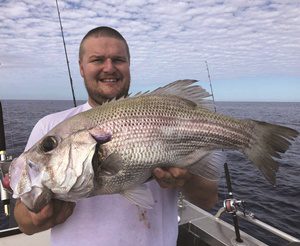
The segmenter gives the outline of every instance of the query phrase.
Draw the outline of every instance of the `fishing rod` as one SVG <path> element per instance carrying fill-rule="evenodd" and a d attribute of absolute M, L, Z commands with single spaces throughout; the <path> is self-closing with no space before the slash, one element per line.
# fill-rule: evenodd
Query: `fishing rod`
<path fill-rule="evenodd" d="M 205 62 L 209 81 L 211 94 L 213 102 L 214 110 L 215 113 L 216 111 L 216 107 L 213 91 L 212 85 L 211 78 L 208 66 L 208 62 L 206 60 Z M 179 191 L 178 200 L 178 204 L 177 204 L 181 211 L 184 207 L 184 204 L 183 199 L 184 201 L 184 196 L 181 191 L 180 193 Z M 178 218 L 178 222 L 182 221 L 181 220 L 181 216 L 179 214 Z"/>
<path fill-rule="evenodd" d="M 226 180 L 228 192 L 229 199 L 226 199 L 224 202 L 224 207 L 225 207 L 227 212 L 231 213 L 232 215 L 234 226 L 236 237 L 236 241 L 240 243 L 243 242 L 240 235 L 238 220 L 237 216 L 237 212 L 236 208 L 243 202 L 238 201 L 233 198 L 233 193 L 230 176 L 229 172 L 228 165 L 227 163 L 224 163 L 224 167 Z"/>
<path fill-rule="evenodd" d="M 208 63 L 206 60 L 205 62 L 208 75 L 209 82 L 210 86 L 211 94 L 213 101 L 214 108 L 214 112 L 218 111 L 216 110 L 216 106 L 214 96 L 212 85 L 210 73 L 208 65 Z"/>
<path fill-rule="evenodd" d="M 68 56 L 67 52 L 66 45 L 64 37 L 63 29 L 61 19 L 60 12 L 58 4 L 58 0 L 56 0 L 56 4 L 58 16 L 59 21 L 60 25 L 62 39 L 63 41 L 64 49 L 67 65 L 69 77 L 71 88 L 73 100 L 74 107 L 76 107 L 76 101 L 74 91 L 73 85 L 73 81 L 71 75 L 69 63 Z"/>
<path fill-rule="evenodd" d="M 289 242 L 289 246 L 295 245 L 300 245 L 300 240 L 282 231 L 281 231 L 276 228 L 257 219 L 253 213 L 246 211 L 246 203 L 242 200 L 238 200 L 234 198 L 230 175 L 228 165 L 225 161 L 224 166 L 225 176 L 227 185 L 228 195 L 228 199 L 223 200 L 223 206 L 218 211 L 215 216 L 216 218 L 220 218 L 223 213 L 226 212 L 232 214 L 233 221 L 236 237 L 236 243 L 243 243 L 243 241 L 240 234 L 238 221 L 238 217 L 258 226 L 276 235 Z M 214 109 L 216 113 L 216 109 L 213 91 L 211 79 L 207 61 L 205 61 L 210 85 L 211 93 L 214 105 Z"/>
<path fill-rule="evenodd" d="M 228 194 L 229 199 L 227 199 L 223 202 L 223 206 L 216 216 L 217 217 L 221 216 L 220 215 L 221 211 L 227 211 L 227 212 L 232 214 L 232 216 L 236 237 L 236 242 L 241 243 L 244 241 L 241 239 L 238 221 L 237 212 L 237 207 L 245 205 L 243 201 L 237 201 L 235 198 L 234 200 L 231 182 L 230 175 L 228 167 L 228 165 L 225 161 L 224 165 L 224 168 L 227 186 Z M 216 105 L 213 91 L 211 78 L 207 60 L 205 61 L 210 87 L 212 97 L 213 101 L 214 109 L 215 114 L 217 112 L 216 107 Z"/>
<path fill-rule="evenodd" d="M 10 201 L 9 194 L 5 188 L 3 184 L 4 179 L 6 178 L 4 174 L 7 174 L 7 170 L 4 170 L 7 165 L 6 146 L 3 117 L 2 107 L 1 100 L 0 103 L 0 190 L 1 200 L 5 216 L 9 216 L 10 214 Z"/>
<path fill-rule="evenodd" d="M 215 217 L 219 219 L 223 212 L 226 212 L 232 214 L 234 222 L 234 227 L 236 234 L 236 242 L 243 242 L 240 235 L 237 217 L 243 219 L 268 231 L 272 233 L 289 242 L 290 242 L 289 246 L 295 245 L 300 245 L 300 241 L 299 239 L 288 234 L 272 226 L 261 221 L 255 217 L 254 213 L 247 211 L 246 210 L 245 202 L 243 201 L 234 199 L 233 194 L 229 171 L 227 163 L 225 163 L 224 166 L 225 172 L 229 198 L 223 201 L 223 207 L 219 209 Z"/>

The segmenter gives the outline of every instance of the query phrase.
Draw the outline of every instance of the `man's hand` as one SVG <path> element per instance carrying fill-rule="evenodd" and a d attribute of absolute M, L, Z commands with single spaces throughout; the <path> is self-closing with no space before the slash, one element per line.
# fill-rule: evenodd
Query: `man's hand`
<path fill-rule="evenodd" d="M 59 200 L 53 199 L 38 213 L 34 213 L 28 210 L 26 206 L 19 200 L 16 203 L 14 212 L 15 218 L 18 224 L 21 231 L 29 235 L 52 228 L 56 225 L 65 222 L 68 217 L 72 214 L 75 207 L 75 203 L 71 202 L 67 202 Z"/>
<path fill-rule="evenodd" d="M 215 205 L 218 200 L 218 185 L 216 181 L 209 180 L 207 179 L 190 173 L 187 169 L 171 167 L 167 169 L 157 168 L 154 169 L 153 173 L 157 181 L 162 188 L 180 188 L 185 196 L 187 200 L 202 208 L 207 209 L 211 209 Z"/>
<path fill-rule="evenodd" d="M 167 169 L 157 168 L 155 168 L 153 172 L 155 178 L 159 184 L 162 188 L 178 188 L 183 187 L 186 182 L 191 178 L 191 174 L 189 173 L 187 169 L 178 168 L 174 167 L 171 167 Z"/>

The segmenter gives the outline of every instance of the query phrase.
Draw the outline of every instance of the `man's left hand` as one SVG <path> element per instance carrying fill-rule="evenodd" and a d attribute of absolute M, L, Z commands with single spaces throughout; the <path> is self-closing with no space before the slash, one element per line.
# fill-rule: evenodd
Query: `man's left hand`
<path fill-rule="evenodd" d="M 198 206 L 205 209 L 211 209 L 215 205 L 218 200 L 218 183 L 215 181 L 209 180 L 200 176 L 195 175 L 190 173 L 187 169 L 183 168 L 171 167 L 167 169 L 163 168 L 155 168 L 153 172 L 154 177 L 162 188 L 180 188 L 184 195 L 186 199 Z"/>

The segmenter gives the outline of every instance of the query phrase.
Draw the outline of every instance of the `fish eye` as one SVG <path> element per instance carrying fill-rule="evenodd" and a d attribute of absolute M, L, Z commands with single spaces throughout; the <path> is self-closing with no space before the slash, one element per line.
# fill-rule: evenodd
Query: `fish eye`
<path fill-rule="evenodd" d="M 47 136 L 41 143 L 40 147 L 42 151 L 47 153 L 48 152 L 56 148 L 58 144 L 58 143 L 57 139 L 53 136 Z"/>

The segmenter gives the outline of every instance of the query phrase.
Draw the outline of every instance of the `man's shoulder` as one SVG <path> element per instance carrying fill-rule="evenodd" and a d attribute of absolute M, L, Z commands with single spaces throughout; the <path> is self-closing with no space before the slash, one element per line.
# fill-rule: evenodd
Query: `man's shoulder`
<path fill-rule="evenodd" d="M 66 119 L 67 119 L 79 113 L 87 110 L 91 108 L 88 103 L 86 103 L 76 107 L 65 110 L 47 115 L 40 119 L 38 123 L 40 125 L 44 126 L 48 131 L 50 130 L 55 126 Z"/>
<path fill-rule="evenodd" d="M 79 106 L 73 108 L 58 112 L 47 115 L 42 118 L 37 122 L 32 131 L 28 140 L 25 150 L 29 149 L 30 147 L 38 141 L 45 135 L 53 128 L 61 122 L 68 118 L 69 118 L 79 113 L 87 110 L 91 108 L 88 103 L 86 103 Z"/>

